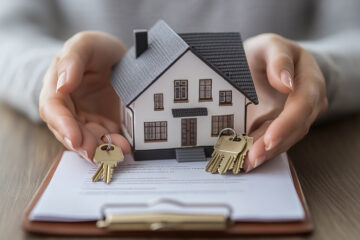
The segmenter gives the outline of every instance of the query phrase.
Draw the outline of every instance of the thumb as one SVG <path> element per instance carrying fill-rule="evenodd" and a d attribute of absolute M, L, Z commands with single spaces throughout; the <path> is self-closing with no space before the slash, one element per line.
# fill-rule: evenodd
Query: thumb
<path fill-rule="evenodd" d="M 76 89 L 80 84 L 82 80 L 84 71 L 85 71 L 85 66 L 87 61 L 85 57 L 80 57 L 81 53 L 75 52 L 77 51 L 68 52 L 68 53 L 60 59 L 57 65 L 57 83 L 56 92 L 60 92 L 65 94 L 70 93 Z"/>
<path fill-rule="evenodd" d="M 266 68 L 268 80 L 271 86 L 280 92 L 286 94 L 288 94 L 294 90 L 294 64 L 293 57 L 289 50 L 282 47 L 274 46 L 268 50 L 266 58 L 266 63 L 267 67 Z"/>
<path fill-rule="evenodd" d="M 110 35 L 105 33 L 89 31 L 90 32 L 81 32 L 76 34 L 66 42 L 56 64 L 58 80 L 57 85 L 57 90 L 65 94 L 74 91 L 81 83 L 85 71 L 91 70 L 93 72 L 105 73 L 112 70 L 113 65 L 121 58 L 126 51 L 126 48 L 120 40 Z"/>

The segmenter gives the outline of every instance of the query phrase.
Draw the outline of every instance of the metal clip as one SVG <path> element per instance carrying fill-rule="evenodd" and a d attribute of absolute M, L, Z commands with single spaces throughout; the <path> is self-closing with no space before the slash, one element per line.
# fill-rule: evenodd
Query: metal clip
<path fill-rule="evenodd" d="M 222 231 L 228 228 L 231 224 L 232 208 L 226 204 L 198 204 L 200 203 L 187 204 L 177 201 L 169 199 L 159 199 L 148 203 L 110 204 L 105 204 L 101 209 L 101 219 L 97 221 L 97 227 L 101 228 L 105 228 L 110 231 L 124 231 L 139 230 L 162 231 L 192 231 Z M 120 214 L 106 214 L 106 210 L 117 208 L 127 208 L 131 207 L 140 208 L 148 208 L 165 203 L 184 208 L 221 208 L 226 210 L 227 214 L 200 214 L 178 213 L 142 213 Z"/>

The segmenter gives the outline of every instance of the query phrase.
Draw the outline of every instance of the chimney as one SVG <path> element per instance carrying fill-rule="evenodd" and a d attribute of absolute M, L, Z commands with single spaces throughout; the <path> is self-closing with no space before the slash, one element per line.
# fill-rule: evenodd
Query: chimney
<path fill-rule="evenodd" d="M 134 30 L 135 44 L 135 53 L 137 59 L 141 54 L 147 50 L 148 46 L 148 39 L 147 30 L 141 29 L 139 30 Z"/>

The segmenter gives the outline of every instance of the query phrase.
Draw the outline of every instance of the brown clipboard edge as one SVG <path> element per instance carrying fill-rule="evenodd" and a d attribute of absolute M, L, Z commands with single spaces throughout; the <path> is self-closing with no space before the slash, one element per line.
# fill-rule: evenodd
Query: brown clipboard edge
<path fill-rule="evenodd" d="M 59 163 L 64 150 L 62 150 L 52 165 L 26 209 L 23 217 L 22 224 L 23 229 L 29 233 L 40 234 L 66 236 L 111 236 L 134 237 L 192 237 L 233 237 L 247 235 L 283 235 L 306 234 L 310 233 L 313 229 L 313 225 L 308 207 L 299 181 L 293 165 L 289 158 L 289 165 L 294 185 L 305 212 L 305 217 L 304 221 L 283 222 L 237 222 L 225 231 L 140 231 L 132 231 L 110 232 L 105 229 L 96 228 L 96 221 L 86 222 L 78 222 L 74 223 L 64 222 L 53 222 L 31 221 L 29 218 L 31 212 L 45 190 L 53 176 L 56 169 Z"/>

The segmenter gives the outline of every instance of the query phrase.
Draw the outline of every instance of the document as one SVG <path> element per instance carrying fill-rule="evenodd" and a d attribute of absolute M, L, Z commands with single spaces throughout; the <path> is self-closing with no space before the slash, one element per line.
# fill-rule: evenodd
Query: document
<path fill-rule="evenodd" d="M 228 204 L 233 210 L 232 219 L 239 221 L 296 221 L 305 219 L 305 214 L 293 183 L 286 154 L 282 154 L 266 163 L 262 166 L 247 174 L 234 175 L 230 174 L 222 175 L 205 172 L 206 162 L 199 162 L 179 163 L 175 160 L 134 161 L 131 156 L 126 156 L 124 162 L 119 163 L 114 172 L 112 181 L 109 185 L 101 181 L 93 183 L 91 179 L 96 170 L 95 166 L 82 159 L 75 152 L 65 151 L 47 188 L 37 203 L 30 215 L 30 220 L 45 221 L 64 221 L 68 222 L 97 220 L 101 217 L 100 210 L 102 205 L 109 203 L 144 203 L 163 198 L 176 200 L 185 203 Z M 157 210 L 165 212 L 172 210 L 170 206 L 164 205 Z M 129 213 L 129 209 L 116 209 L 116 213 Z"/>

